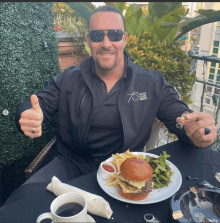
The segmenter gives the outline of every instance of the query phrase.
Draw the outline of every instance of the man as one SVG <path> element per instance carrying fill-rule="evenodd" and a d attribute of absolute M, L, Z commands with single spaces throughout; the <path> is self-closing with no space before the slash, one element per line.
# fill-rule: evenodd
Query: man
<path fill-rule="evenodd" d="M 54 175 L 63 181 L 72 179 L 97 169 L 101 161 L 110 157 L 113 153 L 126 151 L 128 148 L 132 151 L 142 151 L 150 136 L 153 123 L 156 117 L 164 123 L 171 133 L 175 133 L 182 142 L 201 147 L 206 147 L 212 144 L 217 136 L 215 122 L 209 114 L 197 112 L 186 115 L 186 121 L 183 129 L 176 128 L 176 122 L 184 111 L 192 112 L 183 102 L 178 99 L 178 94 L 172 86 L 165 81 L 163 75 L 153 70 L 146 70 L 137 65 L 132 63 L 124 49 L 126 45 L 128 36 L 123 15 L 118 10 L 111 6 L 103 6 L 94 10 L 89 19 L 88 28 L 89 33 L 86 38 L 92 54 L 90 58 L 82 62 L 80 66 L 67 68 L 64 72 L 54 77 L 48 86 L 21 104 L 16 113 L 16 122 L 19 129 L 27 136 L 31 138 L 41 137 L 42 132 L 41 127 L 43 122 L 49 121 L 58 111 L 58 134 L 56 144 L 58 151 L 57 157 L 47 165 L 36 173 L 25 183 L 50 181 Z"/>

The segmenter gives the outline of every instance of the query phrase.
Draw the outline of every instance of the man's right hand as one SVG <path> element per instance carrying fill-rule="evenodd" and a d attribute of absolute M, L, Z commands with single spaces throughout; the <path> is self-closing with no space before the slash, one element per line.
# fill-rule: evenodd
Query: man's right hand
<path fill-rule="evenodd" d="M 42 134 L 42 127 L 43 117 L 43 113 L 41 109 L 39 103 L 38 98 L 35 94 L 31 95 L 31 99 L 32 108 L 25 111 L 21 113 L 21 117 L 19 121 L 20 127 L 21 125 L 21 130 L 23 131 L 25 135 L 31 138 L 36 138 L 41 136 Z"/>

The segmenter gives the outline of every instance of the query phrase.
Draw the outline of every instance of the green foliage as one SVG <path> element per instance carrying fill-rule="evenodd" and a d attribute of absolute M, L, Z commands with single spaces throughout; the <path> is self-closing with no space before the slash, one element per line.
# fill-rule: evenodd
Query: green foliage
<path fill-rule="evenodd" d="M 90 57 L 92 55 L 91 52 L 90 48 L 89 47 L 87 42 L 85 41 L 84 40 L 84 44 L 85 50 L 84 48 L 84 53 L 87 53 Z"/>
<path fill-rule="evenodd" d="M 38 154 L 41 149 L 46 145 L 55 133 L 56 117 L 53 123 L 43 125 L 43 136 L 32 140 L 19 132 L 15 124 L 15 113 L 20 103 L 29 98 L 31 94 L 36 93 L 44 87 L 51 78 L 60 72 L 59 68 L 57 39 L 56 34 L 53 29 L 53 4 L 48 2 L 0 2 L 1 23 L 0 34 L 1 39 L 0 62 L 0 71 L 1 69 L 0 84 L 1 99 L 0 106 L 0 135 L 1 139 L 0 154 L 0 169 L 5 166 L 10 164 L 22 158 L 29 157 Z"/>
<path fill-rule="evenodd" d="M 125 13 L 125 18 L 127 30 L 128 35 L 135 35 L 138 37 L 141 35 L 142 31 L 146 31 L 156 35 L 161 41 L 165 40 L 170 39 L 171 41 L 175 39 L 176 34 L 178 30 L 176 27 L 170 27 L 165 29 L 160 27 L 160 22 L 170 22 L 174 23 L 174 22 L 178 23 L 181 19 L 175 16 L 177 14 L 182 15 L 186 15 L 186 11 L 184 7 L 182 7 L 182 2 L 149 2 L 149 13 L 146 15 L 140 5 L 136 4 L 130 4 Z M 120 5 L 116 4 L 111 4 L 119 9 Z"/>
<path fill-rule="evenodd" d="M 90 14 L 95 8 L 95 7 L 92 3 L 88 2 L 69 2 L 65 3 L 67 4 L 77 13 L 87 22 L 89 18 Z"/>
<path fill-rule="evenodd" d="M 157 20 L 161 18 L 167 14 L 168 14 L 181 7 L 182 5 L 182 3 L 180 2 L 149 2 L 149 14 L 152 20 L 156 22 Z"/>
<path fill-rule="evenodd" d="M 165 39 L 175 40 L 174 39 L 177 32 L 177 27 L 164 29 L 160 27 L 160 23 L 165 21 L 166 22 L 172 22 L 178 23 L 181 19 L 173 15 L 172 13 L 176 14 L 177 13 L 181 15 L 186 15 L 186 11 L 183 6 L 181 8 L 182 3 L 172 2 L 160 3 L 162 2 L 150 2 L 149 7 L 149 14 L 147 15 L 144 13 L 140 5 L 136 4 L 131 4 L 126 10 L 125 14 L 125 18 L 128 35 L 135 35 L 140 36 L 142 31 L 152 32 L 157 35 L 158 39 L 159 37 L 162 42 Z M 86 22 L 89 17 L 90 13 L 93 6 L 92 3 L 86 2 L 86 3 L 83 2 L 79 3 L 66 3 L 80 15 L 81 15 Z M 117 8 L 122 12 L 126 7 L 126 2 L 104 2 L 108 5 L 112 5 Z"/>
<path fill-rule="evenodd" d="M 167 41 L 161 42 L 156 36 L 151 34 L 147 32 L 143 32 L 139 38 L 133 35 L 129 36 L 127 45 L 126 49 L 132 61 L 146 69 L 150 69 L 159 71 L 163 74 L 167 82 L 168 82 L 177 89 L 181 96 L 181 100 L 182 100 L 187 104 L 191 103 L 190 97 L 190 93 L 191 87 L 196 78 L 194 74 L 189 72 L 190 68 L 189 61 L 190 63 L 190 57 L 183 51 L 179 48 L 179 44 L 175 42 Z"/>
<path fill-rule="evenodd" d="M 178 13 L 172 15 L 180 18 L 180 21 L 178 22 L 167 22 L 161 21 L 160 26 L 160 28 L 165 28 L 178 27 L 179 31 L 180 29 L 180 34 L 177 36 L 176 36 L 175 40 L 177 40 L 182 36 L 192 30 L 200 26 L 210 23 L 218 21 L 220 21 L 220 10 L 216 11 L 217 10 L 207 9 L 209 10 L 200 9 L 197 13 L 201 14 L 193 18 L 191 18 L 183 16 Z"/>
<path fill-rule="evenodd" d="M 125 11 L 126 6 L 126 2 L 103 2 L 107 5 L 111 5 L 117 8 L 118 9 L 123 13 L 124 9 Z"/>
<path fill-rule="evenodd" d="M 65 3 L 59 3 L 57 2 L 52 4 L 54 4 L 54 24 L 58 24 L 61 28 L 67 32 L 67 34 L 73 37 L 75 42 L 80 45 L 83 45 L 85 40 L 85 36 L 87 31 L 87 21 L 75 11 Z"/>
<path fill-rule="evenodd" d="M 173 11 L 166 14 L 161 18 L 158 18 L 148 29 L 144 29 L 147 31 L 157 36 L 160 40 L 160 41 L 167 40 L 169 40 L 168 39 L 172 41 L 175 39 L 178 29 L 177 27 L 173 27 L 161 28 L 160 27 L 161 22 L 168 23 L 174 23 L 174 22 L 178 23 L 180 20 L 180 18 L 174 15 L 177 15 L 175 14 L 181 15 L 185 15 L 186 13 L 186 11 L 184 7 L 179 7 L 181 8 L 178 8 Z"/>
<path fill-rule="evenodd" d="M 131 34 L 135 35 L 139 35 L 144 28 L 149 25 L 144 19 L 148 18 L 147 17 L 142 11 L 141 7 L 139 5 L 133 4 L 127 8 L 125 15 L 125 18 L 127 30 L 128 35 L 132 35 Z"/>

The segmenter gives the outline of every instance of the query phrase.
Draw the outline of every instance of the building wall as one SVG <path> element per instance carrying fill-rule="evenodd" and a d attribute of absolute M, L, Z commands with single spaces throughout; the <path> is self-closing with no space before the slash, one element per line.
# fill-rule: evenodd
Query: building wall
<path fill-rule="evenodd" d="M 72 66 L 77 66 L 84 60 L 88 57 L 87 55 L 82 52 L 83 47 L 77 44 L 73 42 L 75 41 L 68 41 L 60 40 L 59 43 L 59 61 L 61 72 L 63 72 L 67 67 Z"/>
<path fill-rule="evenodd" d="M 219 52 L 220 40 L 220 22 L 214 22 L 216 23 L 211 23 L 201 26 L 200 40 L 199 49 L 199 55 L 209 56 L 214 54 L 218 57 L 220 56 Z M 197 78 L 203 80 L 208 81 L 214 83 L 220 83 L 220 69 L 218 69 L 218 64 L 207 62 L 207 64 L 200 60 L 197 60 L 197 67 L 196 74 Z M 217 97 L 220 89 L 215 87 L 207 86 L 206 88 L 206 92 L 204 96 L 204 111 L 206 112 L 213 113 L 215 109 L 215 106 L 212 99 L 212 94 L 216 94 Z M 193 104 L 194 110 L 199 110 L 201 103 L 201 99 L 203 88 L 203 84 L 196 82 L 193 87 L 193 93 L 194 91 L 193 100 L 194 98 Z M 202 4 L 205 5 L 204 9 L 209 9 L 220 10 L 220 3 L 210 2 L 206 2 Z M 219 35 L 216 35 L 216 32 L 219 32 Z M 215 49 L 213 52 L 213 47 Z"/>

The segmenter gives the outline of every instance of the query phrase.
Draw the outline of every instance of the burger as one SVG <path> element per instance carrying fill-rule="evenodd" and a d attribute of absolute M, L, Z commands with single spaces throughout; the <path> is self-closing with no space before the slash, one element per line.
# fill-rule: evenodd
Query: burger
<path fill-rule="evenodd" d="M 120 168 L 121 172 L 118 181 L 117 190 L 118 188 L 118 193 L 123 197 L 130 200 L 142 200 L 146 198 L 152 190 L 152 185 L 153 181 L 152 177 L 153 173 L 153 170 L 148 162 L 142 159 L 135 157 L 134 157 L 126 159 L 121 165 Z"/>

